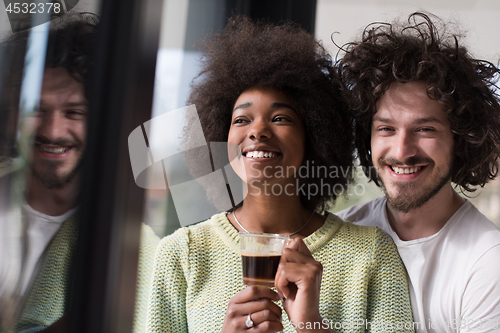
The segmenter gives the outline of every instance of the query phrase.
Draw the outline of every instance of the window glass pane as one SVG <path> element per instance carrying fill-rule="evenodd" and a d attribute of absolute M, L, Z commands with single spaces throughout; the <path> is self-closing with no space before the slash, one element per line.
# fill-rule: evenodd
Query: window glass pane
<path fill-rule="evenodd" d="M 91 54 L 96 42 L 98 17 L 94 14 L 82 13 L 83 9 L 95 9 L 98 3 L 94 1 L 82 1 L 81 5 L 70 1 L 63 0 L 53 3 L 21 3 L 21 15 L 5 17 L 1 26 L 3 39 L 0 52 L 0 238 L 0 330 L 39 330 L 58 322 L 67 312 L 71 303 L 71 290 L 73 286 L 73 268 L 78 235 L 79 183 L 87 134 L 88 94 L 89 75 L 92 70 Z M 30 14 L 32 5 L 36 5 L 37 14 Z M 6 2 L 6 13 L 10 13 L 8 5 L 15 5 Z M 45 7 L 50 5 L 52 11 Z"/>

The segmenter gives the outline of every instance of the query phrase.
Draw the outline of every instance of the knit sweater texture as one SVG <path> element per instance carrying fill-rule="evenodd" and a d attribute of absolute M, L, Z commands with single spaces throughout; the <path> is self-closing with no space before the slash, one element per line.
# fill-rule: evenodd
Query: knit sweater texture
<path fill-rule="evenodd" d="M 77 243 L 78 227 L 76 216 L 72 216 L 65 222 L 50 244 L 41 269 L 27 298 L 15 328 L 14 332 L 31 333 L 42 331 L 64 315 L 71 305 L 72 274 L 75 251 Z M 149 225 L 142 224 L 139 254 L 139 261 L 136 296 L 135 312 L 133 328 L 133 333 L 140 333 L 145 331 L 146 314 L 154 256 L 159 239 Z"/>
<path fill-rule="evenodd" d="M 375 227 L 362 227 L 344 222 L 330 213 L 322 227 L 304 239 L 314 258 L 323 265 L 323 271 L 319 309 L 324 323 L 337 332 L 412 332 L 412 317 L 405 271 L 393 241 L 384 233 Z M 244 289 L 239 244 L 239 234 L 226 217 L 226 213 L 214 215 L 210 220 L 192 226 L 179 229 L 173 234 L 164 238 L 157 249 L 149 304 L 147 326 L 148 332 L 221 332 L 229 300 L 238 292 Z M 291 323 L 283 310 L 283 332 L 296 332 L 294 326 L 300 323 Z"/>

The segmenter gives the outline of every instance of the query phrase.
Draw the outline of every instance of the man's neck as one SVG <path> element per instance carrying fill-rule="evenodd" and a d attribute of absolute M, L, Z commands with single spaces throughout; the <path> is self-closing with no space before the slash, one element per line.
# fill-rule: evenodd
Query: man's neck
<path fill-rule="evenodd" d="M 400 239 L 406 241 L 428 237 L 438 232 L 461 206 L 466 201 L 454 191 L 450 184 L 444 186 L 441 191 L 428 201 L 422 206 L 407 213 L 396 210 L 388 204 L 386 208 L 389 222 L 393 230 L 396 232 Z"/>
<path fill-rule="evenodd" d="M 49 189 L 42 184 L 39 180 L 34 177 L 29 177 L 31 178 L 29 182 L 26 197 L 28 204 L 35 210 L 44 214 L 52 216 L 60 216 L 76 206 L 77 198 L 79 191 L 79 182 L 77 177 L 63 188 L 59 189 Z"/>

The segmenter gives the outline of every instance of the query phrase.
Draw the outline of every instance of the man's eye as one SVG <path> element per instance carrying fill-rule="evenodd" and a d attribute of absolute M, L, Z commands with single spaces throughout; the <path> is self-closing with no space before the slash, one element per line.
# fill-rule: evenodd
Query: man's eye
<path fill-rule="evenodd" d="M 66 112 L 67 117 L 74 119 L 78 119 L 82 118 L 86 116 L 86 113 L 82 111 L 76 110 L 70 110 Z"/>
<path fill-rule="evenodd" d="M 432 128 L 421 128 L 419 129 L 418 130 L 418 131 L 423 132 L 432 132 L 435 130 Z"/>

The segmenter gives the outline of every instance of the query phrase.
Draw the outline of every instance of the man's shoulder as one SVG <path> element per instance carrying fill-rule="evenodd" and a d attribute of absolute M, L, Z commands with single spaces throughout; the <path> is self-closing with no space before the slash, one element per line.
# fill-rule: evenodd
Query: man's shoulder
<path fill-rule="evenodd" d="M 447 232 L 448 236 L 452 235 L 462 242 L 469 241 L 470 246 L 479 247 L 479 248 L 490 247 L 500 244 L 500 227 L 495 224 L 480 212 L 470 201 L 466 201 L 462 209 L 457 212 L 456 216 L 452 217 L 451 220 L 450 230 Z"/>
<path fill-rule="evenodd" d="M 11 189 L 11 188 L 14 184 L 15 180 L 19 177 L 20 172 L 19 171 L 15 171 L 13 172 L 0 172 L 0 192 L 7 191 L 7 193 L 9 193 Z"/>
<path fill-rule="evenodd" d="M 499 231 L 500 233 L 500 227 L 479 211 L 479 210 L 471 201 L 467 200 L 464 205 L 465 211 L 464 209 L 464 214 L 459 217 L 462 219 L 467 220 L 467 222 L 473 222 L 478 224 L 487 229 Z"/>
<path fill-rule="evenodd" d="M 385 197 L 381 197 L 362 204 L 354 205 L 334 214 L 339 217 L 345 221 L 365 226 L 375 226 L 382 227 L 385 217 L 385 207 L 386 201 Z"/>

